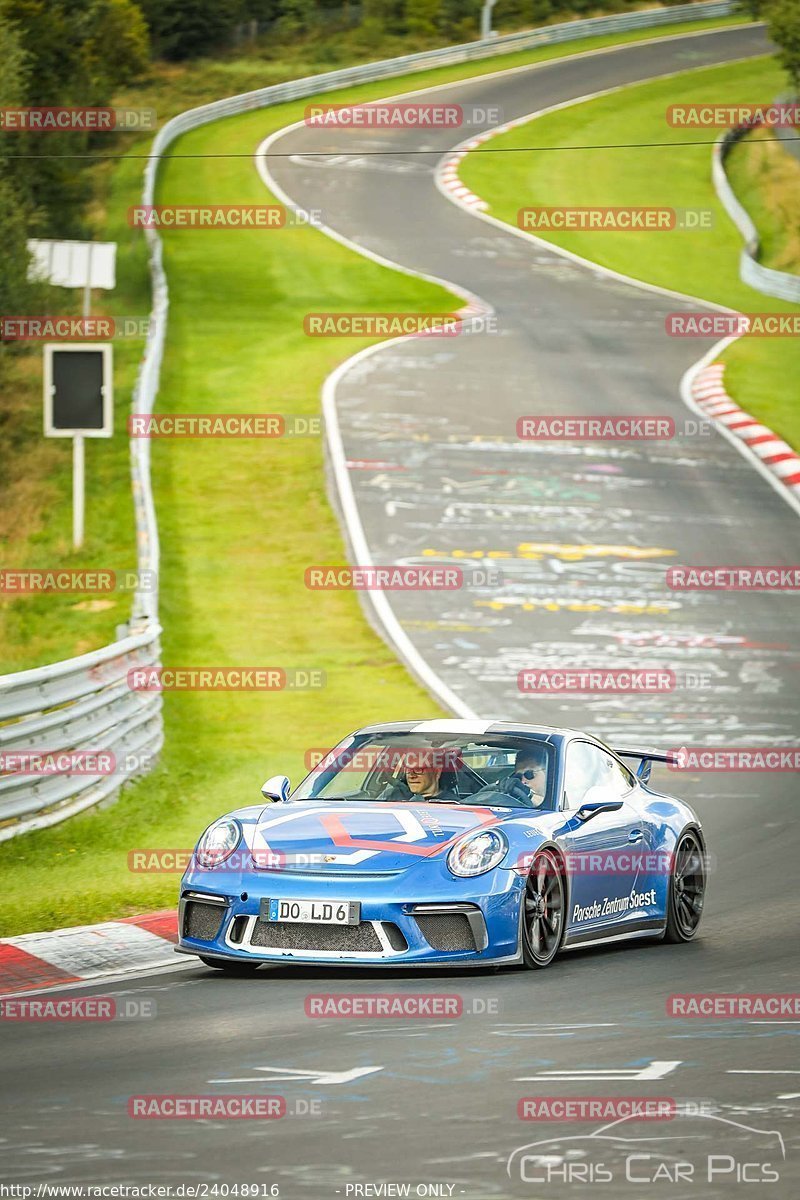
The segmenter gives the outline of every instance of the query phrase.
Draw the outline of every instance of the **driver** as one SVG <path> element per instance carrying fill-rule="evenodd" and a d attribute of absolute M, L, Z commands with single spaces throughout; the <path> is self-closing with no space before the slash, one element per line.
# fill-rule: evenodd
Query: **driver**
<path fill-rule="evenodd" d="M 512 773 L 494 785 L 482 790 L 472 797 L 472 802 L 490 802 L 491 797 L 506 795 L 510 796 L 529 807 L 540 808 L 544 805 L 547 787 L 547 755 L 544 747 L 532 746 L 519 750 L 516 755 Z"/>

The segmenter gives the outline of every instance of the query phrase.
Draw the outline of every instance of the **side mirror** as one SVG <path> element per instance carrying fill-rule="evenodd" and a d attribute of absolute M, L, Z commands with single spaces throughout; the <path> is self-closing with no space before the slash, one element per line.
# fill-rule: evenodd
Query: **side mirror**
<path fill-rule="evenodd" d="M 578 809 L 577 816 L 579 820 L 584 821 L 588 820 L 602 812 L 608 812 L 617 811 L 623 807 L 623 802 L 620 800 L 591 802 L 583 805 Z"/>
<path fill-rule="evenodd" d="M 265 799 L 276 801 L 283 801 L 287 800 L 291 790 L 290 780 L 284 775 L 277 775 L 268 779 L 261 788 L 261 792 Z"/>
<path fill-rule="evenodd" d="M 636 778 L 643 784 L 647 784 L 650 780 L 652 769 L 652 760 L 646 758 L 642 758 L 636 771 Z"/>

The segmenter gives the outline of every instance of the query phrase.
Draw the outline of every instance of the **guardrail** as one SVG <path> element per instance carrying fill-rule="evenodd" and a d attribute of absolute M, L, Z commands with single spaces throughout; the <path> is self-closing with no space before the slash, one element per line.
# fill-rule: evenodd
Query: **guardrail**
<path fill-rule="evenodd" d="M 0 840 L 53 824 L 113 796 L 125 782 L 149 770 L 163 743 L 160 693 L 131 693 L 124 679 L 130 667 L 159 664 L 158 590 L 159 542 L 150 478 L 150 439 L 131 439 L 131 470 L 136 519 L 137 562 L 140 572 L 148 572 L 155 586 L 135 593 L 129 636 L 91 654 L 12 675 L 0 676 L 0 752 L 105 750 L 116 756 L 116 770 L 110 776 L 55 775 L 51 777 L 20 774 L 0 776 Z M 709 0 L 705 2 L 581 20 L 342 69 L 260 89 L 188 110 L 169 120 L 156 135 L 144 175 L 142 204 L 153 205 L 158 165 L 167 148 L 184 133 L 218 119 L 354 85 L 543 46 L 612 33 L 729 15 L 736 10 L 736 0 Z M 150 331 L 134 392 L 132 410 L 141 413 L 153 412 L 164 349 L 169 300 L 160 239 L 155 229 L 145 228 L 153 291 Z"/>
<path fill-rule="evenodd" d="M 767 295 L 800 304 L 800 276 L 765 266 L 758 261 L 760 241 L 756 226 L 732 189 L 725 168 L 725 161 L 732 148 L 754 128 L 758 126 L 759 122 L 746 124 L 725 132 L 714 145 L 712 163 L 712 177 L 717 195 L 745 241 L 740 257 L 740 277 L 744 283 Z"/>
<path fill-rule="evenodd" d="M 163 744 L 161 693 L 131 691 L 126 680 L 130 668 L 158 664 L 160 626 L 150 621 L 142 631 L 89 654 L 40 668 L 0 677 L 0 758 L 14 754 L 37 755 L 42 761 L 32 770 L 0 775 L 0 840 L 54 824 L 116 794 L 122 784 L 150 770 Z M 58 768 L 57 757 L 68 755 L 72 760 L 85 753 L 100 754 L 107 760 L 103 769 L 92 775 Z"/>
<path fill-rule="evenodd" d="M 159 158 L 177 137 L 190 130 L 223 117 L 311 96 L 352 85 L 377 81 L 438 67 L 459 64 L 542 46 L 580 40 L 609 33 L 616 33 L 731 15 L 739 9 L 738 0 L 706 0 L 706 3 L 689 3 L 681 5 L 560 23 L 535 29 L 341 69 L 256 90 L 187 110 L 167 122 L 154 138 L 151 159 L 146 167 L 142 203 L 152 205 Z M 152 249 L 159 242 L 154 230 L 147 230 Z"/>

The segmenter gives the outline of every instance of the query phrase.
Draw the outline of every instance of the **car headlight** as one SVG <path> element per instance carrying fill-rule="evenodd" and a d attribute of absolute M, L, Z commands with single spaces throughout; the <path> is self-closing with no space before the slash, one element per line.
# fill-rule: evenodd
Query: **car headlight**
<path fill-rule="evenodd" d="M 227 860 L 233 853 L 241 840 L 242 830 L 238 821 L 232 818 L 222 818 L 209 826 L 200 839 L 196 848 L 195 857 L 200 866 L 211 867 L 219 865 Z"/>
<path fill-rule="evenodd" d="M 504 835 L 496 830 L 486 830 L 473 834 L 457 843 L 450 852 L 447 859 L 448 867 L 454 875 L 465 877 L 477 876 L 490 870 L 498 865 L 508 850 L 508 844 Z"/>

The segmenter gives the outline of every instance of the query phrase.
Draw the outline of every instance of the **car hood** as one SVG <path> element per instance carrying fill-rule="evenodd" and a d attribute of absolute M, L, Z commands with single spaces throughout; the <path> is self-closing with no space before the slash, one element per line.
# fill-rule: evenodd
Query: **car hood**
<path fill-rule="evenodd" d="M 495 824 L 506 814 L 506 810 L 438 803 L 325 802 L 299 801 L 271 804 L 262 813 L 253 835 L 252 848 L 256 869 L 375 873 L 387 873 L 405 870 L 413 864 L 447 852 L 455 840 L 471 830 Z"/>

